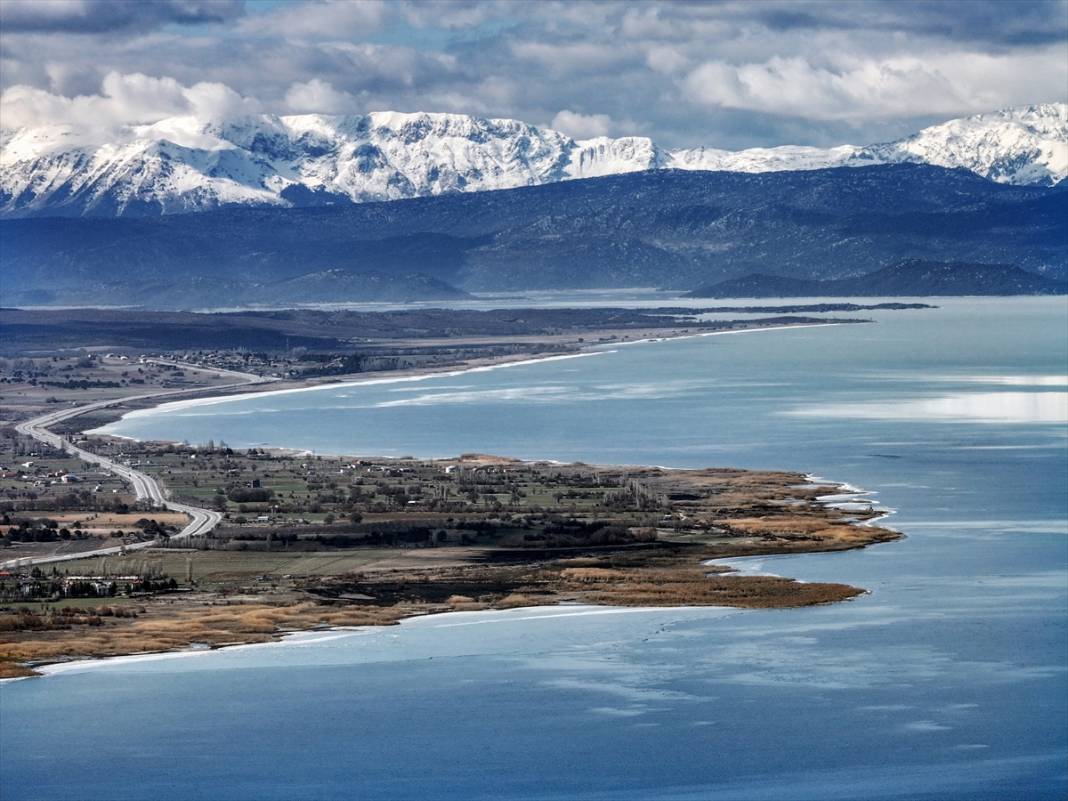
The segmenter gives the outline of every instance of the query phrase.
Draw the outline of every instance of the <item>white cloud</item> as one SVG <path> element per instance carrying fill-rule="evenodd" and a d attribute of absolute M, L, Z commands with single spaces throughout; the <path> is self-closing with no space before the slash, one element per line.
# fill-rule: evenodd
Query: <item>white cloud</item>
<path fill-rule="evenodd" d="M 515 108 L 516 98 L 522 96 L 523 86 L 515 81 L 502 77 L 492 76 L 475 84 L 428 91 L 424 93 L 425 100 L 420 109 L 431 109 L 456 113 L 465 113 L 494 118 L 509 117 L 509 109 Z M 521 119 L 523 115 L 513 115 Z M 393 104 L 386 103 L 392 109 Z"/>
<path fill-rule="evenodd" d="M 839 71 L 813 66 L 804 59 L 775 57 L 765 62 L 734 65 L 719 61 L 709 61 L 696 68 L 685 78 L 684 86 L 692 100 L 714 106 L 827 119 L 845 119 L 865 115 L 892 115 L 900 112 L 901 101 L 918 92 L 929 102 L 945 105 L 948 98 L 954 106 L 953 89 L 942 77 L 924 70 L 922 66 L 905 67 L 888 63 L 867 62 L 850 69 Z"/>
<path fill-rule="evenodd" d="M 394 0 L 394 4 L 409 24 L 422 28 L 440 28 L 461 30 L 482 24 L 500 14 L 509 12 L 510 0 L 493 0 L 489 2 L 474 3 L 466 2 L 450 2 L 443 0 L 428 2 L 421 0 L 402 2 Z"/>
<path fill-rule="evenodd" d="M 333 114 L 354 113 L 357 100 L 349 93 L 335 89 L 329 82 L 316 78 L 303 83 L 294 83 L 285 93 L 285 103 L 289 110 L 296 113 L 326 113 Z"/>
<path fill-rule="evenodd" d="M 229 117 L 240 114 L 250 114 L 262 111 L 262 103 L 257 99 L 244 96 L 224 84 L 215 82 L 201 82 L 189 87 L 183 87 L 182 94 L 188 104 L 189 112 L 197 116 L 218 119 Z"/>
<path fill-rule="evenodd" d="M 85 0 L 52 0 L 48 2 L 28 2 L 24 0 L 7 0 L 0 11 L 5 24 L 17 28 L 25 26 L 47 26 L 82 20 L 88 16 L 90 9 Z"/>
<path fill-rule="evenodd" d="M 657 6 L 644 6 L 627 9 L 623 15 L 620 27 L 624 35 L 633 38 L 663 37 L 672 36 L 676 31 L 676 26 L 669 21 L 661 18 L 661 8 Z"/>
<path fill-rule="evenodd" d="M 648 135 L 668 147 L 706 145 L 735 148 L 790 143 L 821 145 L 892 139 L 942 118 L 1022 104 L 1065 99 L 1068 65 L 1064 58 L 1064 3 L 903 4 L 890 0 L 812 2 L 798 13 L 796 1 L 668 3 L 478 0 L 302 1 L 254 6 L 235 0 L 74 0 L 53 2 L 0 0 L 0 89 L 7 88 L 0 125 L 77 119 L 101 125 L 150 120 L 159 114 L 218 113 L 228 110 L 359 112 L 382 109 L 448 111 L 535 121 L 551 120 L 563 109 L 558 125 L 582 136 L 602 132 Z"/>
<path fill-rule="evenodd" d="M 1043 98 L 1063 99 L 1063 53 L 1056 47 L 1028 53 L 993 55 L 978 53 L 945 53 L 925 57 L 899 56 L 880 59 L 841 59 L 841 63 L 816 67 L 803 57 L 774 57 L 762 63 L 729 64 L 723 61 L 707 61 L 690 72 L 681 83 L 691 100 L 712 106 L 827 120 L 854 120 L 930 114 L 984 111 Z"/>
<path fill-rule="evenodd" d="M 565 109 L 557 113 L 552 120 L 550 127 L 577 139 L 586 139 L 608 135 L 612 128 L 612 120 L 607 114 L 594 114 L 586 115 Z"/>
<path fill-rule="evenodd" d="M 167 117 L 185 115 L 218 118 L 257 111 L 261 105 L 255 99 L 244 97 L 223 84 L 205 81 L 187 87 L 170 77 L 156 78 L 139 73 L 125 74 L 110 72 L 104 77 L 99 94 L 67 96 L 23 85 L 12 86 L 0 95 L 0 123 L 5 129 L 53 123 L 67 123 L 93 128 L 107 128 L 129 124 L 152 123 Z"/>
<path fill-rule="evenodd" d="M 574 70 L 601 70 L 618 67 L 632 60 L 632 55 L 626 48 L 589 42 L 573 43 L 556 43 L 533 41 L 521 41 L 512 45 L 511 50 L 514 56 L 521 60 L 537 63 L 555 73 L 563 73 Z"/>
<path fill-rule="evenodd" d="M 659 73 L 668 74 L 675 73 L 689 66 L 690 60 L 678 47 L 667 45 L 657 45 L 649 48 L 646 53 L 646 63 L 653 70 Z"/>
<path fill-rule="evenodd" d="M 237 28 L 240 32 L 257 36 L 314 37 L 329 40 L 341 40 L 368 35 L 380 27 L 391 12 L 391 4 L 382 0 L 305 0 L 294 5 L 284 6 L 272 12 L 246 16 L 239 21 Z"/>

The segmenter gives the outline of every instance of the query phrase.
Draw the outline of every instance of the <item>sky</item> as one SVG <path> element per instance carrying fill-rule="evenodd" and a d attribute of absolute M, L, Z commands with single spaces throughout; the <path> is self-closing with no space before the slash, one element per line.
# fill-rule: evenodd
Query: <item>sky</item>
<path fill-rule="evenodd" d="M 517 0 L 94 0 L 0 0 L 0 127 L 61 123 L 107 128 L 192 113 L 215 118 L 247 113 L 364 113 L 377 110 L 440 111 L 513 118 L 555 128 L 574 137 L 642 135 L 665 147 L 866 144 L 894 139 L 940 120 L 1012 106 L 1068 100 L 1068 0 L 1019 0 L 915 2 L 908 0 L 759 0 L 747 2 L 524 2 Z"/>

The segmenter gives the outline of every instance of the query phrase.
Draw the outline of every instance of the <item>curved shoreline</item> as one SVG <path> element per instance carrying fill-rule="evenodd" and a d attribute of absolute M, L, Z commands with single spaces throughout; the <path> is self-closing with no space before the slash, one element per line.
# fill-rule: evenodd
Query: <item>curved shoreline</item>
<path fill-rule="evenodd" d="M 106 436 L 137 442 L 152 441 L 108 430 L 125 420 L 151 417 L 192 408 L 284 395 L 400 383 L 412 383 L 441 378 L 450 378 L 514 367 L 528 366 L 542 363 L 613 354 L 622 346 L 655 344 L 670 341 L 774 331 L 842 326 L 848 323 L 829 322 L 759 327 L 731 330 L 700 332 L 587 346 L 574 353 L 556 354 L 540 357 L 505 360 L 490 364 L 476 365 L 449 370 L 416 371 L 409 374 L 323 383 L 279 389 L 220 395 L 166 402 L 142 409 L 134 409 L 123 414 L 119 420 L 82 432 L 89 435 Z M 349 454 L 263 443 L 247 447 L 263 447 L 282 451 L 303 452 L 327 456 L 345 456 Z M 420 458 L 446 458 L 441 456 L 426 455 Z"/>
<path fill-rule="evenodd" d="M 390 627 L 371 625 L 356 626 L 338 626 L 281 632 L 273 639 L 261 642 L 236 643 L 209 648 L 195 647 L 111 656 L 89 657 L 34 665 L 35 675 L 0 678 L 0 686 L 9 683 L 60 676 L 67 673 L 90 671 L 128 664 L 210 656 L 221 651 L 228 651 L 314 645 L 319 642 L 331 641 L 358 634 L 375 632 Z M 546 614 L 530 615 L 514 622 L 592 615 L 677 612 L 683 611 L 707 613 L 712 612 L 719 616 L 745 612 L 743 608 L 724 606 L 656 606 L 640 607 L 561 603 L 556 605 L 474 610 L 452 610 L 409 616 L 398 621 L 396 626 L 401 627 L 430 618 L 439 619 L 452 615 L 461 616 L 481 615 L 505 618 L 510 615 L 545 610 Z M 470 621 L 445 625 L 474 625 L 483 621 Z"/>
<path fill-rule="evenodd" d="M 350 380 L 258 392 L 247 392 L 167 402 L 149 408 L 132 410 L 124 414 L 120 420 L 146 417 L 189 408 L 218 405 L 250 399 L 354 387 L 417 382 L 439 378 L 445 378 L 533 364 L 611 354 L 612 350 L 597 351 L 592 350 L 574 353 L 561 354 L 481 365 L 446 371 L 425 372 L 389 377 Z M 136 438 L 113 434 L 106 430 L 110 423 L 99 428 L 88 430 L 83 433 L 121 437 L 137 441 Z"/>

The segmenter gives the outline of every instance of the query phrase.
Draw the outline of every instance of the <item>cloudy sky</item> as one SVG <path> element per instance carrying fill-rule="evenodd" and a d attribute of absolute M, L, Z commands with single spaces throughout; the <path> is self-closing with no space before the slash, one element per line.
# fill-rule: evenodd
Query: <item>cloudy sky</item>
<path fill-rule="evenodd" d="M 111 126 L 191 113 L 215 116 L 251 112 L 449 111 L 518 119 L 554 127 L 574 136 L 644 134 L 667 146 L 708 145 L 733 148 L 791 143 L 820 145 L 885 141 L 946 118 L 1014 105 L 1068 100 L 1068 0 L 819 1 L 773 0 L 677 3 L 349 0 L 0 0 L 0 124 L 7 128 L 54 121 Z"/>

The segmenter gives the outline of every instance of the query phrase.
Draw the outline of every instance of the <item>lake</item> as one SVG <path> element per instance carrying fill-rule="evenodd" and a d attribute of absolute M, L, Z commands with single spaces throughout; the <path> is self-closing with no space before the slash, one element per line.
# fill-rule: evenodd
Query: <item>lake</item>
<path fill-rule="evenodd" d="M 538 798 L 557 799 L 946 799 L 1063 798 L 1068 791 L 1068 306 L 1064 298 L 933 299 L 939 310 L 870 312 L 876 324 L 730 334 L 605 348 L 590 355 L 476 372 L 166 407 L 107 427 L 122 436 L 292 447 L 345 454 L 447 456 L 468 452 L 595 462 L 797 469 L 863 487 L 895 514 L 886 522 L 908 534 L 904 540 L 860 551 L 749 560 L 744 569 L 862 586 L 871 593 L 844 604 L 795 610 L 549 608 L 435 616 L 380 629 L 302 635 L 285 643 L 183 655 L 75 664 L 43 679 L 7 683 L 0 690 L 0 774 L 4 799 Z"/>

